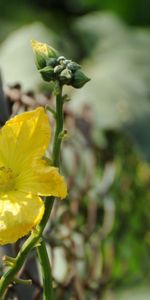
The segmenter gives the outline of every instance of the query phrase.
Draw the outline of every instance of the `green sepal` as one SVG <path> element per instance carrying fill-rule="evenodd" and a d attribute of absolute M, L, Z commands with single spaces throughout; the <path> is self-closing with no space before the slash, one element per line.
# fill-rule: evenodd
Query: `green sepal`
<path fill-rule="evenodd" d="M 72 86 L 76 88 L 80 88 L 84 86 L 90 79 L 82 72 L 79 70 L 78 70 L 74 72 L 73 77 L 71 84 Z"/>
<path fill-rule="evenodd" d="M 38 70 L 43 69 L 46 65 L 46 59 L 45 55 L 43 55 L 39 53 L 35 53 L 35 63 Z"/>
<path fill-rule="evenodd" d="M 46 57 L 51 58 L 56 58 L 57 60 L 58 56 L 58 53 L 54 48 L 49 46 L 48 44 L 47 46 L 48 52 L 48 56 Z"/>
<path fill-rule="evenodd" d="M 43 80 L 48 82 L 54 79 L 54 70 L 51 66 L 47 66 L 45 67 L 40 70 L 39 71 L 39 72 L 41 75 L 43 79 Z"/>

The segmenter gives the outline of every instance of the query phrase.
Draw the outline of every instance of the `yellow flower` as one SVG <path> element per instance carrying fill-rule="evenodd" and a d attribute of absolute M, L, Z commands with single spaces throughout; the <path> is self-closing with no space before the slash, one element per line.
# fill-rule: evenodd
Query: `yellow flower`
<path fill-rule="evenodd" d="M 57 168 L 49 166 L 43 157 L 50 141 L 50 127 L 48 118 L 43 108 L 38 108 L 35 110 L 30 112 L 26 112 L 9 120 L 1 130 L 0 133 L 0 244 L 3 245 L 9 243 L 13 243 L 21 237 L 29 233 L 40 221 L 44 212 L 44 204 L 40 196 L 54 196 L 62 198 L 65 198 L 67 193 L 67 188 L 63 177 L 59 173 Z"/>

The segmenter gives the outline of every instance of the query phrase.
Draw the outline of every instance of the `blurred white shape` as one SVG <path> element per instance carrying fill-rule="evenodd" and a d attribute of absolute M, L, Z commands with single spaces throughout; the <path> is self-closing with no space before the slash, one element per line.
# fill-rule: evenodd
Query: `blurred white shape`
<path fill-rule="evenodd" d="M 80 116 L 82 109 L 85 105 L 90 106 L 93 112 L 93 122 L 96 127 L 107 129 L 124 129 L 132 138 L 144 156 L 150 160 L 150 133 L 148 129 L 150 125 L 150 36 L 150 31 L 147 29 L 134 29 L 123 24 L 118 18 L 111 14 L 103 13 L 94 13 L 79 19 L 74 27 L 81 33 L 82 42 L 90 55 L 83 67 L 85 74 L 92 79 L 80 90 L 75 91 L 70 102 L 70 108 Z"/>
<path fill-rule="evenodd" d="M 53 256 L 54 254 L 53 259 L 54 257 L 53 262 L 53 266 L 52 270 L 54 278 L 59 282 L 63 282 L 67 272 L 67 264 L 65 256 L 65 252 L 63 248 L 59 247 L 57 247 L 54 249 Z"/>
<path fill-rule="evenodd" d="M 54 47 L 55 47 L 55 40 L 56 38 L 54 34 L 41 23 L 37 23 L 39 22 L 24 26 L 10 34 L 7 38 L 2 44 L 0 48 L 0 68 L 2 72 L 3 79 L 6 84 L 13 84 L 18 82 L 22 84 L 25 89 L 32 89 L 39 84 L 43 82 L 40 76 L 37 71 L 35 66 L 34 57 L 31 47 L 31 39 L 35 39 L 44 42 L 48 43 Z"/>

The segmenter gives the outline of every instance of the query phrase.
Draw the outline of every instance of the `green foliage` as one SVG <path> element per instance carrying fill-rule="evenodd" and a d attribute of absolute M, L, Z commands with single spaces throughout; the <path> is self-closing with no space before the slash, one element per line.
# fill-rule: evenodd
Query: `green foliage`
<path fill-rule="evenodd" d="M 112 188 L 112 192 L 115 199 L 116 209 L 116 217 L 113 231 L 112 232 L 111 237 L 115 246 L 115 257 L 112 269 L 112 276 L 116 282 L 116 286 L 119 283 L 125 284 L 134 283 L 149 274 L 150 267 L 149 246 L 149 239 L 150 213 L 149 209 L 150 205 L 150 195 L 148 186 L 150 178 L 150 166 L 139 159 L 131 148 L 126 140 L 118 140 L 115 144 L 113 151 L 114 151 L 115 160 L 117 165 L 117 174 L 116 179 Z"/>
<path fill-rule="evenodd" d="M 64 168 L 71 179 L 70 192 L 70 210 L 72 199 L 76 199 L 77 205 L 77 212 L 75 212 L 75 226 L 73 232 L 79 232 L 84 240 L 84 252 L 83 273 L 82 278 L 91 286 L 95 283 L 95 292 L 98 288 L 97 283 L 105 281 L 104 287 L 110 286 L 116 289 L 140 283 L 150 279 L 150 264 L 149 247 L 150 239 L 149 235 L 150 221 L 150 195 L 149 191 L 150 171 L 150 166 L 141 160 L 130 143 L 128 139 L 113 131 L 105 132 L 105 143 L 100 146 L 94 141 L 93 147 L 86 149 L 86 145 L 81 144 L 81 140 L 69 141 L 68 146 L 64 148 L 63 156 Z M 95 265 L 93 261 L 93 252 L 95 257 L 100 256 Z M 78 161 L 77 170 L 75 167 L 76 161 Z M 72 146 L 74 155 L 72 160 Z M 89 236 L 85 238 L 87 231 Z M 101 292 L 104 290 L 101 286 Z M 88 272 L 88 280 L 86 275 Z"/>

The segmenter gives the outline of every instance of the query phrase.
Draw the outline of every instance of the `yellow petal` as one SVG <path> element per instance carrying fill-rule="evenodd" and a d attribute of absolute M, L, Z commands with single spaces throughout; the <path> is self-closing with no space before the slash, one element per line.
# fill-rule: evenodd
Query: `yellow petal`
<path fill-rule="evenodd" d="M 35 40 L 33 40 L 32 39 L 31 44 L 33 51 L 37 52 L 38 53 L 44 54 L 44 55 L 48 56 L 48 45 L 46 43 L 42 43 Z"/>
<path fill-rule="evenodd" d="M 32 40 L 31 43 L 32 48 L 35 53 L 37 54 L 41 54 L 48 58 L 49 56 L 49 58 L 51 57 L 55 57 L 55 59 L 58 55 L 57 51 L 53 48 L 47 44 L 46 43 L 42 43 L 35 40 Z"/>
<path fill-rule="evenodd" d="M 26 112 L 13 118 L 7 122 L 1 131 L 0 138 L 0 161 L 2 161 L 4 165 L 12 169 L 17 175 L 22 171 L 27 168 L 29 168 L 33 160 L 44 155 L 49 143 L 50 139 L 50 127 L 47 115 L 42 107 L 30 112 Z"/>
<path fill-rule="evenodd" d="M 11 192 L 4 195 L 0 195 L 0 245 L 17 242 L 16 241 L 20 238 L 28 234 L 40 221 L 43 215 L 44 211 L 44 204 L 40 197 L 33 195 L 20 192 Z"/>
<path fill-rule="evenodd" d="M 16 188 L 19 190 L 26 192 L 29 192 L 43 196 L 53 196 L 62 198 L 62 199 L 66 197 L 67 193 L 67 186 L 63 176 L 60 175 L 58 169 L 54 167 L 48 166 L 46 162 L 43 160 L 41 160 L 36 162 L 34 166 L 32 166 L 32 169 L 29 169 L 25 172 L 20 175 L 17 179 L 17 184 Z"/>

